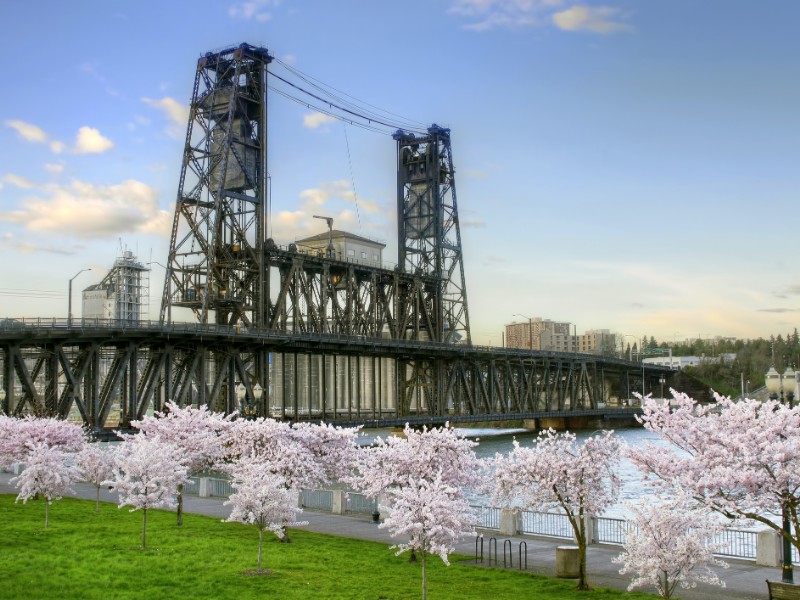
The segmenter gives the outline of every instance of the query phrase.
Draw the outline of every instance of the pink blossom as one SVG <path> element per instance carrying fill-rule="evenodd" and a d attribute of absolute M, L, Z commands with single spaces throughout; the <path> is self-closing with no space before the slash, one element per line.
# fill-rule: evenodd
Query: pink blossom
<path fill-rule="evenodd" d="M 289 488 L 308 489 L 327 485 L 348 473 L 352 468 L 356 451 L 355 439 L 359 428 L 342 428 L 325 425 L 303 424 L 292 425 L 271 419 L 260 418 L 255 420 L 236 420 L 225 434 L 223 442 L 228 460 L 236 462 L 242 457 L 253 457 L 272 472 L 282 476 Z"/>
<path fill-rule="evenodd" d="M 87 443 L 81 451 L 75 456 L 76 464 L 79 469 L 84 480 L 93 483 L 96 488 L 96 511 L 99 511 L 99 492 L 103 482 L 109 479 L 113 476 L 113 468 L 115 464 L 115 460 L 113 454 L 109 451 L 104 449 L 97 443 Z"/>
<path fill-rule="evenodd" d="M 66 493 L 70 491 L 69 487 L 79 476 L 79 470 L 73 466 L 68 465 L 69 454 L 58 448 L 51 447 L 41 441 L 27 443 L 28 450 L 25 458 L 26 464 L 25 468 L 19 476 L 11 479 L 20 490 L 17 499 L 26 503 L 28 499 L 42 495 L 45 500 L 45 528 L 49 527 L 49 506 L 53 500 L 58 500 Z"/>
<path fill-rule="evenodd" d="M 694 588 L 698 582 L 726 587 L 709 565 L 727 568 L 727 564 L 715 558 L 712 553 L 719 548 L 711 542 L 722 527 L 717 523 L 712 523 L 709 518 L 708 510 L 693 504 L 688 496 L 680 493 L 669 500 L 641 501 L 638 505 L 626 504 L 631 517 L 624 545 L 625 551 L 613 560 L 618 563 L 622 563 L 621 574 L 634 573 L 636 576 L 628 587 L 629 591 L 645 585 L 654 585 L 663 598 L 671 598 L 677 586 L 687 589 Z"/>
<path fill-rule="evenodd" d="M 209 410 L 204 406 L 197 408 L 187 406 L 182 408 L 173 402 L 167 402 L 165 412 L 157 412 L 152 416 L 147 416 L 139 421 L 134 421 L 130 424 L 147 437 L 157 437 L 163 441 L 174 444 L 178 449 L 177 455 L 189 474 L 205 470 L 211 470 L 219 467 L 224 455 L 222 440 L 224 434 L 231 426 L 232 415 L 227 416 Z M 182 526 L 183 504 L 183 483 L 178 486 L 177 503 L 177 524 Z"/>
<path fill-rule="evenodd" d="M 609 431 L 587 438 L 581 445 L 577 445 L 575 435 L 568 432 L 558 433 L 551 429 L 541 432 L 533 447 L 522 447 L 515 439 L 513 451 L 504 456 L 499 454 L 495 457 L 493 478 L 495 485 L 493 499 L 498 504 L 536 510 L 557 509 L 565 513 L 573 530 L 579 549 L 579 576 L 578 589 L 586 589 L 586 519 L 603 513 L 618 497 L 621 483 L 615 469 L 619 462 L 621 442 Z"/>
<path fill-rule="evenodd" d="M 717 395 L 714 405 L 702 406 L 686 395 L 673 391 L 673 406 L 648 398 L 644 398 L 642 422 L 647 429 L 659 434 L 673 449 L 648 444 L 638 449 L 631 448 L 627 454 L 653 484 L 663 489 L 680 488 L 709 508 L 729 518 L 745 518 L 760 522 L 780 533 L 800 549 L 798 511 L 800 505 L 800 407 L 791 408 L 775 401 L 760 402 L 751 398 L 737 402 Z M 784 509 L 791 520 L 791 531 L 784 530 L 781 516 Z"/>
<path fill-rule="evenodd" d="M 50 448 L 57 449 L 67 452 L 79 452 L 87 438 L 85 432 L 81 425 L 54 418 L 42 418 L 31 416 L 20 418 L 0 416 L 0 466 L 7 466 L 16 462 L 26 462 L 28 454 L 33 447 L 40 443 Z"/>
<path fill-rule="evenodd" d="M 174 444 L 164 442 L 160 438 L 137 435 L 124 441 L 115 452 L 115 466 L 113 470 L 113 476 L 102 484 L 119 493 L 119 508 L 130 506 L 131 512 L 142 509 L 143 513 L 142 548 L 146 548 L 146 524 L 147 510 L 153 508 L 175 508 L 177 501 L 178 486 L 187 482 L 187 470 L 185 465 L 178 460 L 179 452 Z"/>
<path fill-rule="evenodd" d="M 257 525 L 259 530 L 258 569 L 261 569 L 262 561 L 263 531 L 270 530 L 278 537 L 283 538 L 285 534 L 285 527 L 290 524 L 295 526 L 306 523 L 290 523 L 301 510 L 297 505 L 297 491 L 289 489 L 282 475 L 271 472 L 269 466 L 260 462 L 257 456 L 251 456 L 238 461 L 231 469 L 231 484 L 235 491 L 224 505 L 232 505 L 232 513 L 226 521 Z"/>

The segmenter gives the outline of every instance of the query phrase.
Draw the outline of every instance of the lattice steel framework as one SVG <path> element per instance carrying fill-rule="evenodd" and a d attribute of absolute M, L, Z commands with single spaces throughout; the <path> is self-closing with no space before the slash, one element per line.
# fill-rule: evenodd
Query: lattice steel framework
<path fill-rule="evenodd" d="M 485 421 L 625 413 L 622 408 L 607 408 L 606 404 L 631 397 L 632 391 L 657 391 L 661 376 L 671 377 L 670 369 L 605 357 L 561 353 L 536 354 L 519 350 L 358 337 L 343 338 L 336 334 L 299 334 L 265 330 L 246 332 L 230 326 L 191 324 L 164 325 L 143 322 L 136 327 L 113 321 L 85 320 L 79 329 L 57 321 L 33 325 L 11 322 L 0 325 L 0 387 L 7 393 L 1 406 L 4 413 L 19 416 L 29 414 L 79 419 L 96 431 L 124 427 L 171 399 L 180 405 L 204 406 L 228 413 L 252 404 L 257 415 L 300 421 L 362 422 L 377 426 L 394 426 L 411 420 L 420 423 Z M 441 366 L 441 394 L 404 394 L 402 373 L 408 373 L 408 364 L 427 360 Z M 247 387 L 241 402 L 230 382 L 239 380 Z M 259 400 L 252 389 L 256 380 L 267 392 Z M 260 375 L 257 365 L 272 362 Z"/>
<path fill-rule="evenodd" d="M 467 297 L 456 196 L 455 176 L 449 130 L 433 124 L 424 137 L 399 130 L 393 137 L 397 143 L 398 224 L 398 264 L 407 272 L 420 277 L 424 283 L 422 298 L 417 307 L 419 311 L 412 330 L 407 333 L 407 337 L 434 341 L 471 343 Z"/>
<path fill-rule="evenodd" d="M 205 54 L 198 61 L 178 190 L 161 311 L 162 320 L 171 321 L 171 307 L 176 306 L 191 308 L 201 323 L 263 325 L 265 308 L 263 251 L 266 201 L 267 145 L 267 66 L 272 60 L 266 49 L 243 44 L 237 47 Z"/>

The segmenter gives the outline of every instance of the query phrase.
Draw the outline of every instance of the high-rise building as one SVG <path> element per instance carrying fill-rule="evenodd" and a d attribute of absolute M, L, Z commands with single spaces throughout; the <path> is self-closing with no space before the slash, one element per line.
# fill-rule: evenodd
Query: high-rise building
<path fill-rule="evenodd" d="M 607 329 L 588 330 L 578 338 L 578 352 L 585 353 L 603 355 L 614 355 L 616 351 L 616 334 L 612 333 Z"/>
<path fill-rule="evenodd" d="M 572 334 L 573 325 L 568 322 L 558 322 L 537 317 L 521 323 L 514 322 L 505 325 L 505 347 L 514 348 L 561 352 L 577 352 L 577 343 L 576 336 Z"/>

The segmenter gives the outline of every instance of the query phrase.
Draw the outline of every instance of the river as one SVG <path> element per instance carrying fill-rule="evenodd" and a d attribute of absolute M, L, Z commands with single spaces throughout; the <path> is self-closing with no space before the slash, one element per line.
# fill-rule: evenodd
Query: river
<path fill-rule="evenodd" d="M 522 446 L 530 446 L 538 436 L 538 432 L 521 429 L 480 429 L 458 428 L 465 436 L 478 442 L 475 452 L 479 458 L 491 458 L 497 453 L 505 454 L 513 450 L 513 439 L 518 440 Z M 609 516 L 622 517 L 626 512 L 623 502 L 634 501 L 653 492 L 642 483 L 640 471 L 628 460 L 623 457 L 618 467 L 618 473 L 623 483 L 618 501 L 604 513 Z M 666 445 L 657 435 L 639 427 L 616 429 L 615 434 L 630 447 L 641 447 L 645 441 Z M 385 437 L 392 434 L 389 430 L 365 430 L 365 437 L 361 439 L 367 443 L 377 437 Z M 471 497 L 472 503 L 489 505 L 490 501 L 489 497 L 474 493 Z M 591 431 L 576 431 L 577 442 L 580 443 L 595 432 Z"/>

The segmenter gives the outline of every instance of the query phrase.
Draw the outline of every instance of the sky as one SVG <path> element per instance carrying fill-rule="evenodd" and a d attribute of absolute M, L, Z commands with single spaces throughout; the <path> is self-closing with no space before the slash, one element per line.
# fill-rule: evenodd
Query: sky
<path fill-rule="evenodd" d="M 800 172 L 800 4 L 794 0 L 410 0 L 395 2 L 305 0 L 81 1 L 7 2 L 0 48 L 5 59 L 0 112 L 0 317 L 66 317 L 68 280 L 85 268 L 74 280 L 73 313 L 80 313 L 80 289 L 100 281 L 124 248 L 134 251 L 143 262 L 166 262 L 195 68 L 200 54 L 245 42 L 264 46 L 285 65 L 406 121 L 450 127 L 473 343 L 500 345 L 504 324 L 536 317 L 574 323 L 579 334 L 595 328 L 671 342 L 698 337 L 766 337 L 793 331 L 800 311 L 800 279 L 797 266 Z M 326 228 L 313 214 L 331 215 L 335 227 L 386 242 L 385 262 L 396 262 L 395 144 L 391 137 L 333 120 L 273 93 L 269 101 L 269 169 L 273 184 L 268 234 L 281 244 Z M 165 271 L 154 263 L 150 283 L 150 315 L 157 319 Z"/>

